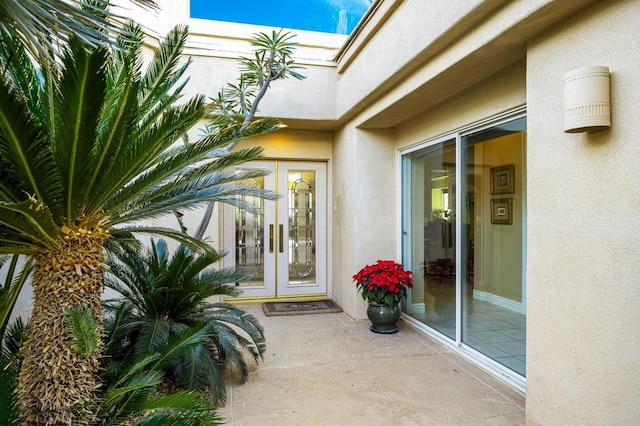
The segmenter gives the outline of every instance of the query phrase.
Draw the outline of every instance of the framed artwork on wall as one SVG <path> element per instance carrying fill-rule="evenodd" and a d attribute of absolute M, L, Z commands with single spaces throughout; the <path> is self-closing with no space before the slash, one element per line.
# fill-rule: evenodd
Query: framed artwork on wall
<path fill-rule="evenodd" d="M 491 224 L 501 224 L 512 225 L 513 212 L 512 205 L 512 198 L 503 198 L 499 199 L 491 199 Z"/>
<path fill-rule="evenodd" d="M 513 194 L 515 190 L 515 184 L 514 180 L 515 176 L 515 168 L 513 164 L 502 166 L 490 168 L 491 177 L 490 182 L 492 195 L 499 194 Z"/>

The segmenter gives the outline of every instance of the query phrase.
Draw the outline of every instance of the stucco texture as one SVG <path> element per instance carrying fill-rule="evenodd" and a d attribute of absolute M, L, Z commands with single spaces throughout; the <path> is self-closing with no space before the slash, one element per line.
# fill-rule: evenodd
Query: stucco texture
<path fill-rule="evenodd" d="M 640 33 L 634 30 L 640 20 L 640 2 L 630 0 L 599 3 L 529 43 L 527 58 L 528 155 L 527 336 L 527 423 L 550 425 L 583 424 L 637 424 L 640 413 L 640 334 L 640 279 L 639 270 L 640 247 L 635 233 L 640 227 L 640 144 L 637 136 L 640 84 L 638 77 Z M 562 130 L 562 76 L 567 71 L 591 65 L 609 66 L 611 73 L 612 126 L 610 130 L 579 134 L 565 134 Z"/>

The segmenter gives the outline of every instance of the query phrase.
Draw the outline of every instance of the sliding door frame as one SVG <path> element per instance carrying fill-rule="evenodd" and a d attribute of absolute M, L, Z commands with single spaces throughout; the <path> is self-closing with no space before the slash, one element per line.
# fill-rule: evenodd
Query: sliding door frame
<path fill-rule="evenodd" d="M 406 173 L 408 167 L 404 160 L 405 156 L 419 150 L 455 139 L 456 143 L 456 186 L 464 191 L 465 183 L 465 148 L 462 140 L 464 136 L 521 118 L 526 118 L 526 106 L 521 106 L 507 112 L 464 126 L 442 135 L 423 141 L 398 151 L 398 163 L 399 176 L 397 181 L 398 191 L 398 217 L 402 219 L 398 225 L 398 258 L 402 259 L 406 267 L 414 271 L 420 271 L 419 265 L 414 265 L 410 255 L 411 244 L 410 227 L 410 209 L 405 205 L 411 197 L 407 197 L 406 191 L 410 189 L 411 182 L 410 173 Z M 463 255 L 463 221 L 457 220 L 455 224 L 456 288 L 456 326 L 455 339 L 451 338 L 422 322 L 403 312 L 403 319 L 419 330 L 432 337 L 514 387 L 524 392 L 526 391 L 526 379 L 522 376 L 462 342 L 463 296 L 463 265 L 461 260 Z M 522 303 L 526 306 L 526 180 L 523 185 L 525 197 L 523 212 L 523 229 L 522 242 L 523 246 L 522 267 Z M 456 200 L 456 211 L 458 215 L 463 214 L 466 208 L 463 204 L 464 197 L 458 196 Z M 526 142 L 525 144 L 525 162 L 526 160 Z M 523 173 L 523 179 L 526 179 L 526 173 Z"/>

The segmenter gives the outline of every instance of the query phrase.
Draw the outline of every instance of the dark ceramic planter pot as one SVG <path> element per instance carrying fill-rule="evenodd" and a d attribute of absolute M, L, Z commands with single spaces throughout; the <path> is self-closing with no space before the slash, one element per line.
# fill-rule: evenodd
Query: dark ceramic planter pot
<path fill-rule="evenodd" d="M 376 333 L 385 334 L 390 334 L 398 331 L 397 323 L 401 315 L 401 310 L 399 304 L 391 306 L 380 304 L 369 304 L 367 310 L 367 315 L 372 324 L 370 330 Z"/>

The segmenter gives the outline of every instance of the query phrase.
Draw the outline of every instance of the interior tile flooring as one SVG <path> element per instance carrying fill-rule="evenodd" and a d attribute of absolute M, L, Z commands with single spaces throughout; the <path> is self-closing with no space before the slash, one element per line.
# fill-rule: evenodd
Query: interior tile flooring
<path fill-rule="evenodd" d="M 469 282 L 465 295 L 463 321 L 463 331 L 462 342 L 525 377 L 526 371 L 526 316 L 488 302 L 474 299 L 472 293 L 472 286 Z M 448 279 L 441 282 L 437 280 L 430 280 L 426 283 L 427 289 L 425 297 L 426 313 L 415 313 L 411 316 L 433 328 L 451 339 L 455 339 L 456 298 L 455 293 L 455 281 Z"/>
<path fill-rule="evenodd" d="M 445 346 L 416 330 L 401 320 L 399 333 L 384 335 L 371 333 L 368 320 L 357 321 L 343 313 L 266 317 L 259 306 L 244 306 L 247 312 L 257 317 L 266 330 L 267 350 L 261 363 L 252 365 L 247 383 L 228 382 L 228 403 L 220 411 L 230 426 L 272 425 L 383 426 L 443 425 L 525 425 L 523 394 L 479 368 Z"/>

